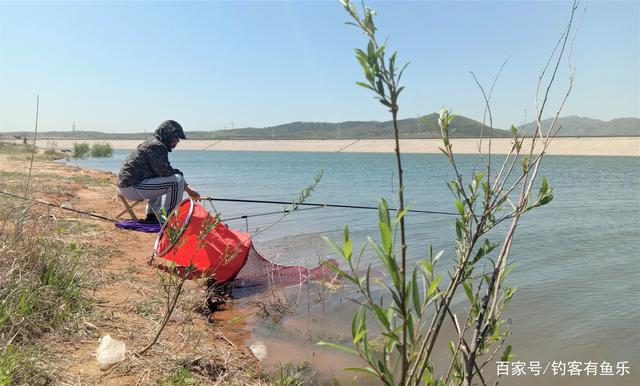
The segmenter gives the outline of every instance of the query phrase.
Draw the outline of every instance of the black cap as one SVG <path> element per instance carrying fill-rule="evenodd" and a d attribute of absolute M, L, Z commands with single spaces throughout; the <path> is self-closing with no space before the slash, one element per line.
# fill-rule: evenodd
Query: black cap
<path fill-rule="evenodd" d="M 158 128 L 155 133 L 160 136 L 160 138 L 170 139 L 171 137 L 183 139 L 186 139 L 186 137 L 182 127 L 179 123 L 173 120 L 167 120 L 160 124 Z"/>

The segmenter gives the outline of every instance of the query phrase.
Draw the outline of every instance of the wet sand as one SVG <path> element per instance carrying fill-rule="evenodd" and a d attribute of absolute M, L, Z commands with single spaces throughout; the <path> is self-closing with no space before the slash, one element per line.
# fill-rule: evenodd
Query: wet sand
<path fill-rule="evenodd" d="M 362 152 L 385 153 L 394 152 L 395 142 L 390 139 L 369 139 L 367 140 L 183 140 L 178 146 L 178 150 L 239 151 L 281 151 L 304 152 Z M 640 156 L 640 137 L 568 137 L 556 138 L 551 144 L 547 153 L 553 155 L 612 156 Z M 400 141 L 401 150 L 405 153 L 440 153 L 439 149 L 442 145 L 442 141 L 438 139 L 406 139 Z M 480 139 L 452 139 L 453 149 L 457 154 L 476 154 L 478 151 Z M 106 142 L 98 140 L 79 141 L 75 140 L 59 140 L 41 139 L 36 144 L 44 148 L 54 146 L 60 149 L 71 149 L 74 142 Z M 512 140 L 507 138 L 493 139 L 491 146 L 492 154 L 507 154 L 511 147 Z M 142 141 L 138 140 L 110 140 L 109 143 L 116 149 L 133 149 Z M 485 138 L 482 142 L 483 153 L 488 150 L 488 142 Z M 526 139 L 525 146 L 531 143 Z"/>

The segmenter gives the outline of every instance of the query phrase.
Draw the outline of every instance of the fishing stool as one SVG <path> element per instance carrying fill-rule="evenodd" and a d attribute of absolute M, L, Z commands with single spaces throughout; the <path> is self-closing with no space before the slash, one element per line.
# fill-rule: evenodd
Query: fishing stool
<path fill-rule="evenodd" d="M 118 219 L 126 213 L 128 212 L 128 213 L 133 220 L 138 220 L 138 218 L 135 214 L 133 210 L 134 207 L 140 203 L 144 201 L 145 200 L 139 200 L 131 202 L 126 199 L 118 192 L 117 191 L 116 196 L 121 202 L 125 209 L 117 215 L 116 214 L 115 219 Z"/>

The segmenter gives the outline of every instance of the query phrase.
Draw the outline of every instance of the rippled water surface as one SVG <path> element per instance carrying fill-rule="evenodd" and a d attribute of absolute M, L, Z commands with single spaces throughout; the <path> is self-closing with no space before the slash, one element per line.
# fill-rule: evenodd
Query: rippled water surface
<path fill-rule="evenodd" d="M 508 281 L 519 289 L 506 314 L 513 322 L 511 340 L 517 361 L 540 361 L 543 367 L 551 361 L 612 362 L 629 361 L 632 373 L 626 377 L 546 376 L 507 377 L 502 384 L 556 384 L 638 384 L 640 351 L 640 158 L 547 156 L 541 169 L 556 192 L 552 203 L 527 215 L 518 228 L 511 256 L 515 268 Z M 205 195 L 222 198 L 292 201 L 310 183 L 317 172 L 324 169 L 324 177 L 308 202 L 376 206 L 379 197 L 385 197 L 395 207 L 395 160 L 392 154 L 241 152 L 178 151 L 171 153 L 171 163 L 184 172 L 188 182 Z M 290 361 L 310 361 L 322 382 L 344 366 L 358 364 L 349 358 L 311 345 L 319 339 L 345 340 L 353 308 L 339 296 L 328 294 L 318 303 L 315 289 L 302 288 L 299 293 L 288 294 L 301 304 L 294 314 L 286 315 L 281 322 L 253 321 L 253 340 L 265 342 L 269 353 L 267 365 Z M 348 223 L 355 241 L 363 242 L 368 234 L 375 237 L 377 213 L 373 210 L 337 209 L 323 208 L 294 213 L 258 235 L 255 240 L 256 248 L 267 258 L 286 264 L 316 265 L 319 259 L 333 256 L 319 236 L 325 235 L 340 240 L 343 226 Z M 451 195 L 444 184 L 453 174 L 442 155 L 409 154 L 404 156 L 406 197 L 414 209 L 454 212 Z M 409 228 L 409 255 L 414 262 L 423 257 L 429 242 L 450 257 L 454 238 L 453 216 L 432 214 L 410 214 L 407 220 Z M 216 202 L 215 206 L 226 218 L 277 211 L 283 206 Z M 128 151 L 117 150 L 112 158 L 72 161 L 77 165 L 117 172 Z M 274 222 L 280 215 L 269 215 L 229 221 L 229 225 L 254 232 Z M 458 156 L 465 175 L 481 164 L 476 156 Z M 370 254 L 364 257 L 377 266 L 375 258 Z"/>

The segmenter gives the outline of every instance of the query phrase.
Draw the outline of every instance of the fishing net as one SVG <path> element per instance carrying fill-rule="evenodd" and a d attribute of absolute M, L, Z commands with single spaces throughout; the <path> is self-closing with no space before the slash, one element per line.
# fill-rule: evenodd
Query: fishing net
<path fill-rule="evenodd" d="M 282 287 L 290 287 L 304 284 L 309 280 L 329 282 L 335 280 L 336 274 L 326 266 L 322 265 L 312 268 L 306 268 L 302 266 L 294 266 L 280 265 L 272 262 L 260 255 L 251 243 L 244 266 L 238 273 L 234 280 L 229 284 L 229 288 L 233 297 L 243 297 L 259 293 L 264 291 L 271 286 Z M 337 265 L 336 260 L 329 260 L 332 264 Z"/>
<path fill-rule="evenodd" d="M 226 284 L 233 297 L 241 297 L 262 292 L 271 286 L 286 287 L 304 284 L 309 280 L 330 281 L 335 279 L 335 275 L 330 269 L 323 265 L 311 269 L 300 266 L 279 265 L 270 261 L 259 254 L 253 246 L 250 234 L 233 229 L 220 222 L 217 217 L 194 200 L 186 199 L 176 206 L 161 229 L 154 246 L 154 255 L 175 263 L 182 268 L 188 267 L 189 275 L 212 278 L 219 285 Z"/>

